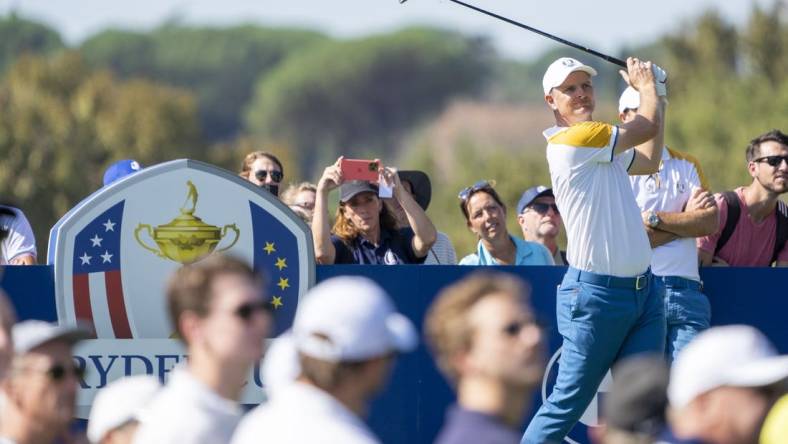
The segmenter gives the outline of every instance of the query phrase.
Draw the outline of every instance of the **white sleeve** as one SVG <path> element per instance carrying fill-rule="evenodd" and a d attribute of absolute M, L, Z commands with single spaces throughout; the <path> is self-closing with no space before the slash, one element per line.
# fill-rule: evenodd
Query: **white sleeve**
<path fill-rule="evenodd" d="M 30 254 L 37 256 L 34 233 L 27 219 L 21 210 L 15 209 L 16 216 L 12 219 L 8 218 L 8 226 L 3 228 L 8 230 L 8 234 L 2 245 L 3 251 L 3 255 L 6 259 L 9 262 L 15 258 L 24 254 Z"/>

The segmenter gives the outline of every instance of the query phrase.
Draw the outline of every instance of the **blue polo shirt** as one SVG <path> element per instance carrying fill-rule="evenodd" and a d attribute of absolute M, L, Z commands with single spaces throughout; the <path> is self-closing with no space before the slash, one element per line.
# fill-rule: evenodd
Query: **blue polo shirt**
<path fill-rule="evenodd" d="M 418 258 L 413 250 L 412 243 L 414 232 L 410 227 L 397 230 L 381 229 L 379 245 L 375 245 L 361 236 L 357 236 L 348 246 L 338 237 L 332 234 L 330 239 L 336 250 L 335 264 L 393 265 L 404 264 L 422 264 L 427 256 Z"/>
<path fill-rule="evenodd" d="M 516 248 L 516 256 L 515 265 L 555 265 L 552 256 L 548 249 L 539 243 L 526 241 L 510 235 L 510 237 L 514 243 Z M 477 245 L 477 252 L 465 256 L 459 263 L 459 265 L 499 265 L 498 263 L 485 248 L 482 241 L 479 241 Z"/>
<path fill-rule="evenodd" d="M 458 405 L 453 405 L 447 413 L 444 425 L 435 442 L 437 444 L 520 444 L 521 432 L 510 427 L 504 423 L 498 418 L 491 415 L 466 409 Z"/>

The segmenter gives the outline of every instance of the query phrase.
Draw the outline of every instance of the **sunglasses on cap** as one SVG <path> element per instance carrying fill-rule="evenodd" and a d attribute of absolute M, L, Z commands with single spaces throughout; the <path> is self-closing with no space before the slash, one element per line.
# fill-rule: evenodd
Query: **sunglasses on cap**
<path fill-rule="evenodd" d="M 560 214 L 558 207 L 555 203 L 550 204 L 544 203 L 533 203 L 526 207 L 527 210 L 529 208 L 534 210 L 537 213 L 541 215 L 545 215 L 551 207 L 556 214 Z"/>
<path fill-rule="evenodd" d="M 72 375 L 78 379 L 82 379 L 85 375 L 85 369 L 82 367 L 75 364 L 66 365 L 61 363 L 57 363 L 45 369 L 38 369 L 27 367 L 23 369 L 25 372 L 32 371 L 37 371 L 46 375 L 51 381 L 59 383 L 64 380 L 67 376 Z"/>
<path fill-rule="evenodd" d="M 476 192 L 482 190 L 495 188 L 494 187 L 496 183 L 494 180 L 482 180 L 477 182 L 471 186 L 465 188 L 459 192 L 458 197 L 461 201 L 466 201 L 470 195 Z"/>
<path fill-rule="evenodd" d="M 262 170 L 258 170 L 254 172 L 254 174 L 257 180 L 262 182 L 266 179 L 269 174 L 271 178 L 274 182 L 280 182 L 283 178 L 283 172 L 274 170 L 270 171 Z"/>
<path fill-rule="evenodd" d="M 775 155 L 771 156 L 766 156 L 759 158 L 753 160 L 753 162 L 759 163 L 764 162 L 773 167 L 779 166 L 784 161 L 788 164 L 788 156 Z"/>
<path fill-rule="evenodd" d="M 256 302 L 248 302 L 241 305 L 234 310 L 233 314 L 243 321 L 248 322 L 252 319 L 253 315 L 258 312 L 270 312 L 269 305 L 266 301 L 258 301 Z"/>

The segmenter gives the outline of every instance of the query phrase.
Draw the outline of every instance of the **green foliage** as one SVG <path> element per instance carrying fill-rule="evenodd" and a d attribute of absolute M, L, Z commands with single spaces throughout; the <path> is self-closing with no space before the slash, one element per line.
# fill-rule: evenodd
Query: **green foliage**
<path fill-rule="evenodd" d="M 0 105 L 4 111 L 0 117 L 0 194 L 6 200 L 18 203 L 31 220 L 42 257 L 49 228 L 71 207 L 100 186 L 104 169 L 110 162 L 124 158 L 134 158 L 147 165 L 181 157 L 199 158 L 201 153 L 195 99 L 184 91 L 155 85 L 141 80 L 118 82 L 106 71 L 92 71 L 82 60 L 78 53 L 65 52 L 53 58 L 23 57 L 12 67 L 0 85 Z"/>
<path fill-rule="evenodd" d="M 52 29 L 42 24 L 21 18 L 13 13 L 6 17 L 0 17 L 0 72 L 4 72 L 21 54 L 46 54 L 55 52 L 65 47 L 58 33 Z"/>
<path fill-rule="evenodd" d="M 316 46 L 291 57 L 258 84 L 255 97 L 246 115 L 247 128 L 254 134 L 269 138 L 289 140 L 298 151 L 304 171 L 312 171 L 342 154 L 350 156 L 373 152 L 392 152 L 403 134 L 426 117 L 439 110 L 454 96 L 478 92 L 486 77 L 492 52 L 485 41 L 449 32 L 430 29 L 413 28 L 391 34 Z"/>
<path fill-rule="evenodd" d="M 212 141 L 236 137 L 241 125 L 241 113 L 251 98 L 253 86 L 257 79 L 293 52 L 325 40 L 321 34 L 310 31 L 265 28 L 254 26 L 238 26 L 224 29 L 188 27 L 165 25 L 148 34 L 113 30 L 103 32 L 87 40 L 81 49 L 92 66 L 109 68 L 122 77 L 141 77 L 192 90 L 198 97 L 202 127 L 206 138 Z"/>

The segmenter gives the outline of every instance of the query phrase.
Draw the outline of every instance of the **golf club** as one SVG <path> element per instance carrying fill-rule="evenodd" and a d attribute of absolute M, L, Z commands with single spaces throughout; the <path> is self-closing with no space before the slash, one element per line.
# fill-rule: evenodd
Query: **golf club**
<path fill-rule="evenodd" d="M 476 11 L 538 34 L 558 42 L 588 53 L 603 59 L 609 62 L 624 68 L 625 70 L 627 67 L 626 62 L 618 58 L 604 54 L 592 49 L 580 45 L 540 30 L 521 23 L 500 15 L 496 14 L 459 0 L 448 0 L 452 2 Z M 401 4 L 406 2 L 408 0 L 400 0 Z"/>

